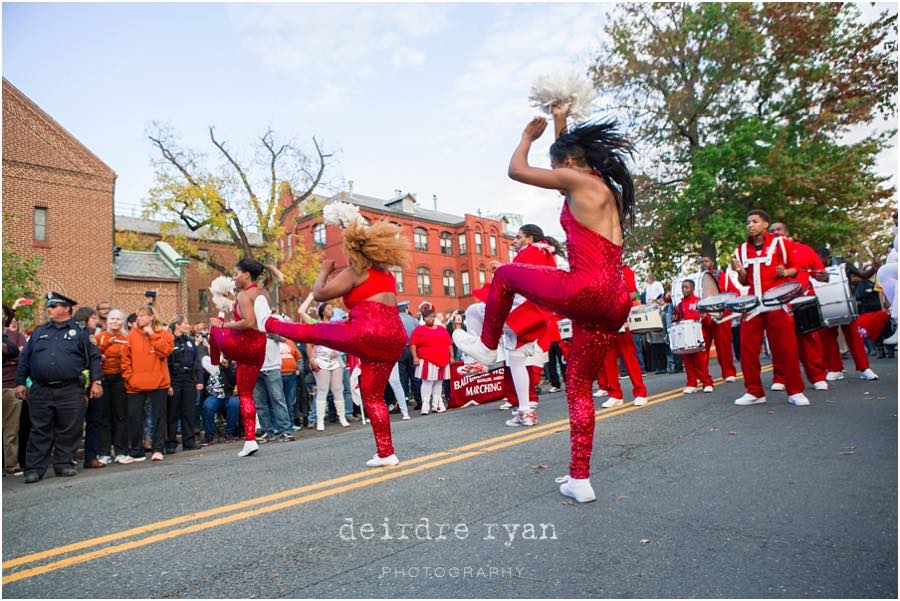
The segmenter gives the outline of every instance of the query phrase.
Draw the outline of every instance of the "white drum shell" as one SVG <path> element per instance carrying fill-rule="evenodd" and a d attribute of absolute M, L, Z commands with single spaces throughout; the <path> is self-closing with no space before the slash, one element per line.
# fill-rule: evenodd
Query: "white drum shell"
<path fill-rule="evenodd" d="M 701 322 L 693 320 L 684 320 L 673 323 L 669 330 L 670 345 L 672 353 L 681 355 L 695 353 L 705 349 L 705 341 L 703 337 Z"/>
<path fill-rule="evenodd" d="M 815 294 L 819 301 L 825 326 L 830 327 L 852 323 L 858 316 L 856 299 L 851 296 L 845 265 L 827 267 L 829 278 L 828 282 L 820 282 L 811 277 Z"/>
<path fill-rule="evenodd" d="M 642 333 L 662 331 L 664 328 L 661 311 L 658 308 L 647 306 L 634 307 L 629 314 L 627 321 L 628 328 L 634 333 L 640 334 Z"/>
<path fill-rule="evenodd" d="M 560 333 L 561 339 L 566 340 L 571 339 L 573 335 L 572 330 L 572 324 L 571 319 L 564 319 L 558 320 L 558 326 Z"/>

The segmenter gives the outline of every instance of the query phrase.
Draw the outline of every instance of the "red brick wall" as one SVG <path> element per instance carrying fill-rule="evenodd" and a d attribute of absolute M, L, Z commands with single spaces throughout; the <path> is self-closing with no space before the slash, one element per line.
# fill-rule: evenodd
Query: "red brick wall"
<path fill-rule="evenodd" d="M 121 310 L 127 314 L 134 312 L 146 302 L 144 292 L 151 289 L 158 292 L 154 306 L 158 316 L 163 323 L 167 323 L 176 315 L 180 313 L 179 282 L 152 282 L 116 279 L 111 301 L 112 306 Z"/>
<path fill-rule="evenodd" d="M 98 301 L 109 299 L 113 291 L 113 217 L 115 173 L 4 78 L 3 83 L 3 123 L 2 192 L 4 245 L 27 257 L 42 256 L 44 260 L 39 272 L 43 291 L 54 289 L 85 305 L 95 305 Z M 34 241 L 34 210 L 36 206 L 47 208 L 47 242 L 41 243 Z"/>

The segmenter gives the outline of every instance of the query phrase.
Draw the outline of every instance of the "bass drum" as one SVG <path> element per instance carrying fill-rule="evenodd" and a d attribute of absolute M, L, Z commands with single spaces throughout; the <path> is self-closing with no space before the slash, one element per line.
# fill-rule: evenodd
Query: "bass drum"
<path fill-rule="evenodd" d="M 811 277 L 811 281 L 816 297 L 819 301 L 824 322 L 827 327 L 849 324 L 858 318 L 858 310 L 855 297 L 851 296 L 845 265 L 827 267 L 829 282 L 820 282 Z"/>
<path fill-rule="evenodd" d="M 671 294 L 674 306 L 680 303 L 683 297 L 681 286 L 684 281 L 689 280 L 694 282 L 695 295 L 702 299 L 719 294 L 720 290 L 716 279 L 709 271 L 705 271 L 674 279 L 672 286 Z"/>

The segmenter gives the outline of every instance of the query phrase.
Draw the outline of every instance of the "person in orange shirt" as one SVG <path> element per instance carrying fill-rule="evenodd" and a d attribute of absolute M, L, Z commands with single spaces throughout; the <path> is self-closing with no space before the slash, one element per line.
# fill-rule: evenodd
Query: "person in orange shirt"
<path fill-rule="evenodd" d="M 128 342 L 121 356 L 122 372 L 127 394 L 128 413 L 129 453 L 133 460 L 142 461 L 145 457 L 142 444 L 143 423 L 142 412 L 145 399 L 150 401 L 152 424 L 152 450 L 151 461 L 162 461 L 164 456 L 166 433 L 166 401 L 171 381 L 167 359 L 174 349 L 174 336 L 163 327 L 151 306 L 145 305 L 136 312 L 137 320 L 135 326 L 128 334 Z"/>
<path fill-rule="evenodd" d="M 130 463 L 131 459 L 128 453 L 127 400 L 124 382 L 122 375 L 122 355 L 125 347 L 128 343 L 125 316 L 121 310 L 114 309 L 107 312 L 106 329 L 97 336 L 97 343 L 101 354 L 102 364 L 103 405 L 106 409 L 106 414 L 109 421 L 106 440 L 102 441 L 102 452 L 99 461 L 105 461 L 105 455 L 111 456 L 110 442 L 115 451 L 117 463 Z"/>
<path fill-rule="evenodd" d="M 301 367 L 302 355 L 296 344 L 293 341 L 279 337 L 279 348 L 281 356 L 281 375 L 284 393 L 288 408 L 288 414 L 294 430 L 302 429 L 294 423 L 296 418 L 295 411 L 295 406 L 297 398 L 298 380 L 302 371 Z"/>

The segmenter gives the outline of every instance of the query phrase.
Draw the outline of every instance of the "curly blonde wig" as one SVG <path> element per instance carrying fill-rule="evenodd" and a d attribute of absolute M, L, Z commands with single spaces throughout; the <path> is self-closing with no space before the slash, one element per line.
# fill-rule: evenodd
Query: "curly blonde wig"
<path fill-rule="evenodd" d="M 373 265 L 385 268 L 392 266 L 405 266 L 408 260 L 408 242 L 401 235 L 401 227 L 381 219 L 367 226 L 360 221 L 352 223 L 343 230 L 343 240 L 350 264 L 356 273 L 362 274 Z"/>

